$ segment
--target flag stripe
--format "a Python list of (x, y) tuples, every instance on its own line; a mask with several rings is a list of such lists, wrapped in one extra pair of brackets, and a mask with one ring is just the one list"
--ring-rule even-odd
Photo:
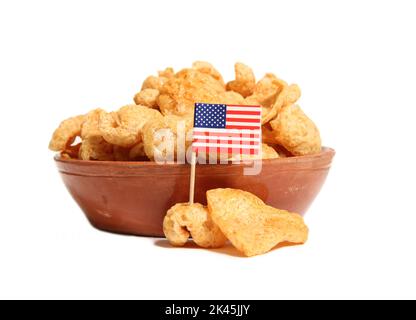
[(196, 142), (192, 145), (195, 147), (212, 147), (229, 148), (233, 148), (250, 149), (250, 148), (254, 149), (258, 149), (260, 147), (257, 145), (250, 145), (238, 144), (220, 143), (204, 143)]
[(221, 154), (228, 154), (237, 155), (241, 154), (254, 155), (258, 155), (260, 150), (256, 149), (249, 149), (229, 148), (209, 147), (210, 148), (200, 147), (193, 147), (193, 151), (196, 152), (201, 152), (205, 154), (209, 153), (214, 154), (212, 153)]
[(226, 118), (229, 122), (232, 119), (251, 119), (260, 120), (260, 117), (255, 115), (254, 116), (245, 114), (228, 114), (227, 112), (227, 118)]
[(243, 137), (237, 136), (239, 137), (221, 136), (216, 136), (198, 135), (194, 135), (193, 137), (194, 141), (199, 140), (222, 140), (241, 141), (258, 141), (258, 136), (256, 137)]
[(226, 112), (227, 116), (230, 115), (256, 115), (260, 116), (261, 115), (261, 111), (237, 111), (229, 110)]
[(248, 129), (250, 128), (249, 124), (244, 125), (242, 124), (240, 125), (227, 125), (227, 127), (225, 128), (230, 129)]
[(259, 109), (262, 107), (259, 105), (227, 105), (227, 107), (235, 107), (250, 108), (255, 108)]
[(248, 119), (250, 118), (229, 118), (227, 115), (226, 121), (230, 124), (234, 124), (236, 122), (241, 122), (256, 123), (260, 123), (260, 118)]
[[(249, 128), (258, 128), (260, 124), (259, 122), (255, 123), (251, 123), (242, 121), (233, 121), (231, 122), (227, 122), (226, 127), (227, 128), (229, 128), (229, 126), (249, 126)], [(242, 127), (241, 129), (243, 129)]]
[(234, 140), (225, 140), (223, 139), (219, 141), (218, 139), (195, 139), (193, 142), (194, 144), (199, 143), (201, 144), (206, 143), (219, 143), (221, 142), (230, 144), (235, 145), (235, 144), (250, 145), (259, 145), (259, 142), (257, 141), (252, 141), (254, 140), (249, 141), (245, 140), (246, 141)]
[(244, 130), (232, 129), (228, 129), (208, 128), (194, 128), (193, 134), (206, 134), (204, 133), (212, 134), (230, 134), (238, 136), (256, 134), (260, 136), (261, 132), (259, 129), (251, 128)]
[(236, 107), (238, 106), (233, 107), (227, 106), (227, 111), (248, 111), (257, 112), (261, 109), (254, 107), (248, 107), (240, 106)]

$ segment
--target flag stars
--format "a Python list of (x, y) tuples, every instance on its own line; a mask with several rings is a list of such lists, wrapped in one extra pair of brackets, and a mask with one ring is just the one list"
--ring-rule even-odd
[(195, 104), (195, 127), (210, 128), (225, 128), (226, 122), (226, 105), (216, 104)]

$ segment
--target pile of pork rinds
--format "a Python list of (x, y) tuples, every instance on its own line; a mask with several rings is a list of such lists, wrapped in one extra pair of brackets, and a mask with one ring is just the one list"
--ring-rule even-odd
[[(186, 68), (176, 73), (170, 68), (160, 71), (157, 76), (150, 76), (145, 79), (139, 92), (134, 97), (134, 104), (124, 106), (114, 112), (107, 112), (102, 109), (95, 109), (84, 115), (80, 115), (64, 120), (54, 132), (49, 145), (50, 149), (61, 153), (61, 157), (68, 159), (122, 161), (136, 161), (153, 160), (159, 155), (176, 157), (177, 148), (165, 149), (167, 138), (175, 147), (179, 138), (178, 124), (182, 122), (187, 133), (192, 132), (194, 107), (195, 103), (209, 103), (251, 105), (262, 105), (262, 151), (261, 155), (262, 159), (290, 156), (298, 156), (318, 153), (321, 149), (321, 141), (319, 131), (314, 123), (310, 120), (296, 103), (301, 94), (300, 89), (296, 84), (288, 84), (271, 73), (267, 73), (264, 77), (257, 81), (251, 68), (241, 63), (235, 63), (235, 79), (225, 84), (221, 74), (208, 62), (197, 61), (193, 63), (191, 68)], [(160, 129), (165, 133), (162, 138), (156, 134)], [(190, 146), (192, 139), (186, 139), (186, 147)]]

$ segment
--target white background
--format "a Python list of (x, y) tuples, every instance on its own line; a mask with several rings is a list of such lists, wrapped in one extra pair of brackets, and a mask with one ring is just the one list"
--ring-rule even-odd
[[(413, 1), (206, 1), (38, 1), (0, 1), (0, 113), (1, 117), (0, 288), (0, 298), (248, 298), (416, 298), (415, 126), (416, 87), (415, 8)], [(196, 59), (210, 61), (231, 80), (235, 60), (251, 65), (259, 78), (266, 72), (274, 72), (285, 80), (298, 83), (302, 89), (301, 105), (320, 127), (324, 144), (336, 148), (337, 154), (327, 183), (305, 217), (311, 232), (307, 245), (279, 249), (263, 256), (244, 258), (202, 249), (173, 249), (157, 245), (157, 239), (113, 235), (93, 229), (64, 188), (47, 147), (52, 132), (62, 119), (98, 107), (112, 110), (130, 102), (145, 77), (167, 66), (177, 69), (188, 66)]]

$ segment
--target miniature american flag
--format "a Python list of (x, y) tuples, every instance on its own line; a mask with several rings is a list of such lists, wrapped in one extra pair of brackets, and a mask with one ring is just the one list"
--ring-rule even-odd
[(235, 155), (240, 154), (257, 155), (261, 146), (261, 106), (228, 105), (222, 104), (215, 104), (195, 103), (193, 139), (193, 151), (198, 153), (200, 152), (211, 153), (216, 152), (217, 154), (226, 153)]

